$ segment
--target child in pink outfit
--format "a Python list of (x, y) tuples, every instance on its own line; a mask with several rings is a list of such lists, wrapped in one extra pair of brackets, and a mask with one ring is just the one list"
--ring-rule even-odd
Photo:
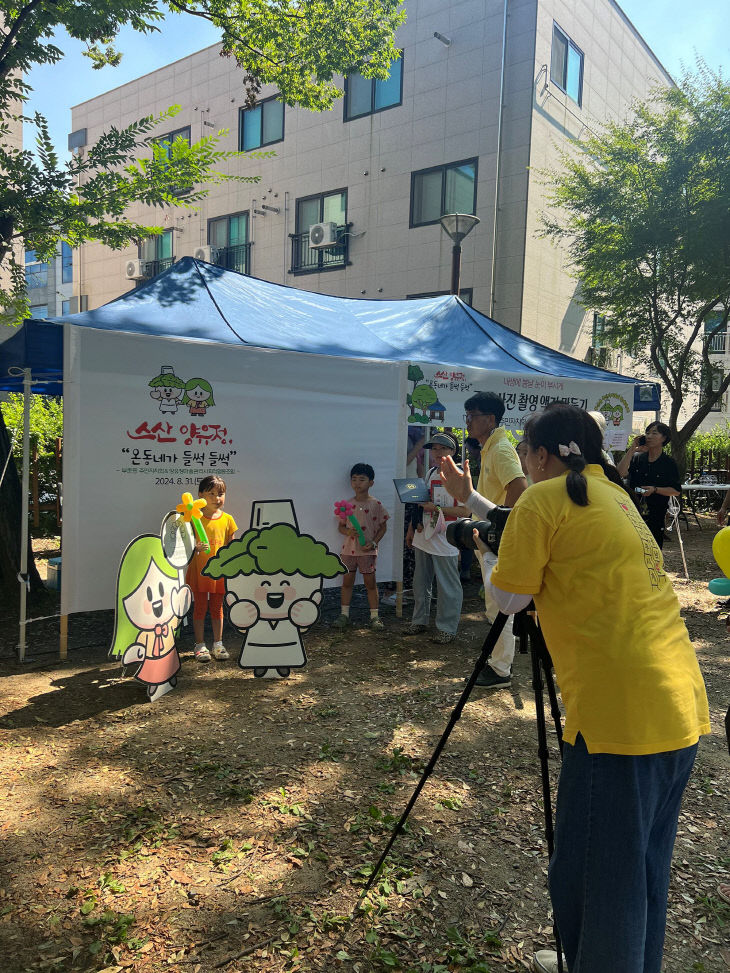
[(375, 570), (377, 558), (377, 545), (386, 532), (389, 515), (380, 501), (368, 494), (374, 482), (374, 470), (369, 464), (357, 463), (352, 468), (350, 477), (354, 495), (350, 501), (354, 507), (354, 513), (365, 538), (365, 545), (361, 545), (357, 530), (347, 520), (338, 524), (338, 531), (345, 536), (340, 556), (347, 569), (347, 574), (343, 576), (341, 594), (341, 615), (333, 625), (344, 630), (349, 624), (350, 604), (357, 571), (361, 573), (366, 588), (370, 614), (370, 628), (381, 631), (384, 627), (378, 615), (379, 597), (375, 579)]

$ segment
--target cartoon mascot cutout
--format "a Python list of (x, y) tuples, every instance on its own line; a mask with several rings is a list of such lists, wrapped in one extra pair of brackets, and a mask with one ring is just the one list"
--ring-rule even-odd
[(292, 502), (287, 500), (254, 503), (251, 527), (240, 537), (219, 550), (203, 570), (203, 574), (215, 579), (225, 578), (226, 600), (230, 623), (244, 635), (238, 663), (241, 668), (251, 668), (255, 677), (288, 677), (290, 670), (304, 667), (307, 661), (302, 636), (319, 618), (323, 580), (346, 572), (345, 565), (325, 545), (309, 535), (299, 533)]
[(111, 658), (121, 659), (123, 666), (139, 665), (135, 678), (146, 685), (150, 701), (154, 702), (174, 688), (181, 665), (175, 641), (180, 621), (188, 612), (191, 602), (191, 590), (185, 583), (184, 571), (195, 551), (195, 538), (190, 521), (176, 512), (171, 512), (163, 519), (160, 535), (146, 534), (134, 538), (124, 551), (118, 572), (114, 634), (109, 654)]

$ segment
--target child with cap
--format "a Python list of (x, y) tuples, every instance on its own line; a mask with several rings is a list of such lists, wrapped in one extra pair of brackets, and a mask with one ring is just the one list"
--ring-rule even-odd
[(434, 577), (438, 585), (435, 643), (444, 644), (452, 642), (456, 637), (463, 597), (458, 564), (459, 551), (447, 541), (445, 531), (447, 522), (470, 515), (466, 508), (455, 503), (441, 483), (440, 464), (443, 457), (456, 455), (460, 447), (455, 437), (448, 432), (437, 432), (423, 448), (430, 450), (431, 464), (425, 478), (432, 500), (422, 505), (425, 523), (416, 528), (410, 524), (406, 542), (415, 549), (415, 570), (413, 584), (414, 609), (409, 634), (418, 634), (427, 630)]

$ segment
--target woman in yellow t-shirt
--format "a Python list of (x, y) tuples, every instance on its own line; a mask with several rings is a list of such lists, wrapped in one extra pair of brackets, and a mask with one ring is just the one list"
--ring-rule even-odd
[[(682, 795), (693, 764), (699, 736), (710, 731), (706, 694), (696, 658), (657, 544), (625, 491), (606, 477), (601, 455), (601, 432), (586, 412), (567, 405), (557, 405), (530, 419), (525, 428), (528, 472), (534, 484), (520, 497), (507, 521), (495, 567), (485, 582), (503, 612), (516, 612), (534, 599), (541, 628), (555, 667), (566, 713), (563, 759), (556, 808), (555, 850), (550, 864), (549, 887), (569, 973), (660, 973), (670, 865)], [(447, 487), (478, 515), (485, 515), (481, 496), (466, 497), (446, 476)], [(542, 950), (535, 956), (535, 970), (557, 970), (557, 955)]]

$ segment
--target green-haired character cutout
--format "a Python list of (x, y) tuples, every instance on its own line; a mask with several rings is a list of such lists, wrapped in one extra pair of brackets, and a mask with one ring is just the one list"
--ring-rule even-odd
[(189, 380), (185, 385), (185, 393), (182, 400), (182, 404), (187, 405), (191, 416), (205, 416), (207, 408), (215, 406), (212, 387), (208, 381), (202, 378), (197, 377)]
[(178, 570), (165, 556), (160, 535), (146, 535), (137, 536), (127, 547), (122, 557), (117, 582), (115, 629), (109, 655), (114, 658), (121, 658), (123, 666), (140, 664), (134, 678), (147, 685), (149, 698), (153, 701), (171, 690), (176, 685), (176, 675), (180, 668), (180, 661), (175, 642), (176, 631), (179, 621), (188, 611), (191, 601), (191, 590), (180, 582)]
[(176, 413), (180, 400), (184, 395), (185, 383), (183, 379), (177, 377), (172, 366), (161, 366), (160, 373), (148, 383), (151, 389), (150, 396), (154, 399), (159, 400), (159, 408), (162, 413)]
[(307, 660), (301, 635), (318, 619), (323, 577), (332, 578), (347, 571), (339, 557), (329, 551), (326, 545), (305, 534), (301, 534), (290, 524), (279, 523), (272, 526), (247, 531), (240, 539), (233, 540), (208, 562), (202, 573), (212, 578), (225, 578), (227, 607), (231, 624), (244, 634), (244, 638), (238, 662), (242, 668), (253, 668), (255, 677), (262, 677), (274, 667), (280, 676), (288, 676), (291, 669), (305, 667)]

